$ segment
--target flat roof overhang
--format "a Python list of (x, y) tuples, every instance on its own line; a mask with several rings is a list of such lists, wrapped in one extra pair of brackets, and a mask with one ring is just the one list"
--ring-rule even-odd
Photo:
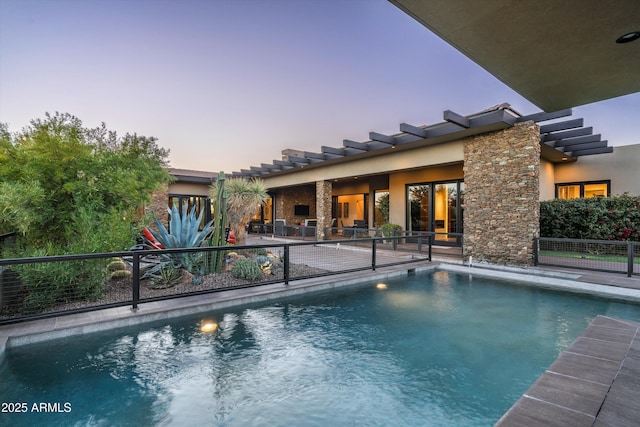
[(560, 110), (629, 94), (640, 91), (640, 40), (623, 43), (615, 43), (620, 36), (640, 30), (640, 0), (525, 0), (521, 1), (501, 0), (470, 1), (466, 0), (388, 0), (531, 102), (547, 112)]

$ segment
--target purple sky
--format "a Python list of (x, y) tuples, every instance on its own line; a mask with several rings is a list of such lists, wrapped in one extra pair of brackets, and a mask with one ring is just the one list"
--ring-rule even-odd
[[(108, 129), (158, 137), (160, 145), (171, 150), (170, 165), (179, 168), (231, 172), (279, 159), (281, 150), (291, 148), (319, 152), (322, 145), (341, 147), (343, 138), (366, 142), (369, 132), (398, 133), (400, 121), (418, 125), (441, 122), (444, 109), (467, 115), (506, 101), (524, 115), (540, 110), (385, 0), (0, 0), (0, 122), (8, 123), (11, 131), (21, 130), (31, 119), (44, 117), (45, 112), (68, 112), (80, 118), (86, 126), (94, 127), (105, 121)], [(640, 143), (640, 92), (628, 96), (574, 108), (574, 117), (585, 117), (585, 126), (590, 126), (613, 146)]]

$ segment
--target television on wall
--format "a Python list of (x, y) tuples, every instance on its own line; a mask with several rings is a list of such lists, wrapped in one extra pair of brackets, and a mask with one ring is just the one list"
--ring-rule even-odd
[(310, 206), (308, 205), (294, 205), (294, 215), (297, 216), (309, 216), (310, 214)]

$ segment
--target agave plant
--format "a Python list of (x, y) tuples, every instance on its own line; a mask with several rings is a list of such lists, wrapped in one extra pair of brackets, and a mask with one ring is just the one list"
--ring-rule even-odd
[[(171, 217), (169, 225), (169, 231), (157, 218), (153, 218), (158, 230), (150, 230), (155, 239), (166, 249), (183, 249), (200, 247), (212, 230), (211, 225), (213, 221), (209, 221), (202, 230), (198, 230), (204, 214), (204, 209), (197, 218), (194, 206), (186, 216), (180, 216), (177, 208), (174, 205), (171, 209), (167, 209)], [(204, 261), (202, 253), (174, 253), (162, 255), (163, 261), (144, 275), (148, 277), (155, 274), (170, 262), (175, 269), (183, 268), (192, 273), (201, 273), (202, 265)]]
[(181, 217), (175, 204), (171, 209), (167, 208), (170, 217), (169, 232), (166, 228), (157, 218), (154, 218), (158, 231), (150, 230), (158, 242), (162, 244), (164, 248), (168, 249), (181, 248), (189, 248), (200, 247), (202, 243), (212, 230), (211, 225), (213, 221), (209, 221), (199, 232), (199, 225), (202, 221), (204, 210), (202, 210), (196, 219), (195, 205), (186, 216)]

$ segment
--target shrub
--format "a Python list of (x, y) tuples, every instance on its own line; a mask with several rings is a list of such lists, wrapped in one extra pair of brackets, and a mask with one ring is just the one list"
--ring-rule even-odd
[[(26, 314), (39, 312), (59, 303), (78, 301), (94, 301), (100, 298), (104, 289), (106, 277), (105, 260), (99, 259), (62, 262), (50, 262), (20, 265), (16, 265), (15, 269), (19, 274), (27, 290), (27, 295), (23, 303), (23, 309)], [(45, 253), (33, 255), (41, 257)]]
[(640, 241), (640, 197), (625, 195), (606, 198), (581, 198), (565, 200), (557, 199), (540, 203), (540, 233), (542, 237), (606, 240), (623, 240)]
[(401, 225), (395, 224), (385, 223), (379, 228), (384, 231), (383, 232), (383, 237), (392, 237), (394, 233), (394, 231), (398, 231), (402, 229)]
[(254, 281), (259, 280), (263, 278), (263, 273), (256, 261), (254, 259), (246, 258), (239, 258), (233, 265), (231, 270), (232, 274), (235, 278), (245, 279), (250, 281)]

